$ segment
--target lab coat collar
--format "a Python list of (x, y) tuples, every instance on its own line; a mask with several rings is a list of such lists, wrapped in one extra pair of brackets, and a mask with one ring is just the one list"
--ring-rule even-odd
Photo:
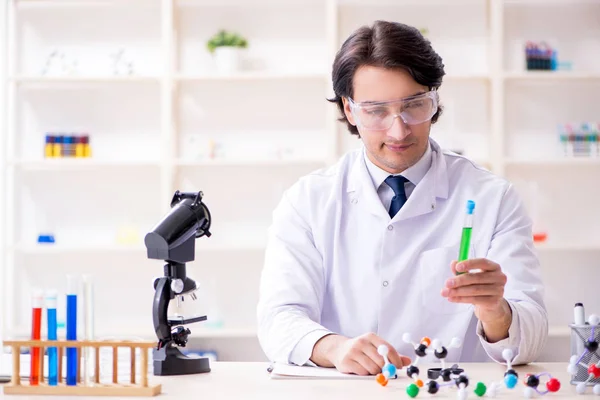
[[(432, 212), (436, 207), (437, 199), (446, 199), (448, 195), (448, 174), (447, 167), (442, 150), (434, 140), (429, 138), (432, 150), (431, 166), (421, 181), (417, 184), (410, 197), (404, 206), (393, 218), (392, 222), (403, 220)], [(347, 193), (353, 193), (352, 197), (368, 211), (373, 214), (389, 220), (389, 215), (378, 196), (367, 167), (364, 152), (361, 148), (360, 155), (356, 159), (349, 172), (347, 189)]]
[[(419, 160), (419, 161), (412, 166), (408, 168), (400, 174), (392, 174), (395, 175), (400, 175), (406, 178), (414, 185), (418, 185), (431, 167), (432, 155), (431, 144), (429, 144), (424, 154)], [(375, 190), (378, 190), (390, 173), (375, 165), (368, 157), (366, 150), (363, 145), (363, 155), (367, 169), (372, 180)]]

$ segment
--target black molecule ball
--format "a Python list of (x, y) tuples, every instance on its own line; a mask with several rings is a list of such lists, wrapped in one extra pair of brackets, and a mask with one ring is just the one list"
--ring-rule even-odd
[(538, 377), (534, 375), (531, 375), (527, 377), (526, 385), (530, 387), (535, 388), (539, 385), (539, 379)]
[(435, 381), (429, 381), (427, 385), (428, 388), (427, 389), (428, 393), (432, 394), (436, 394), (439, 390), (439, 386), (437, 382)]
[(412, 378), (414, 374), (419, 375), (419, 368), (413, 365), (412, 365), (407, 368), (407, 376), (410, 378)]

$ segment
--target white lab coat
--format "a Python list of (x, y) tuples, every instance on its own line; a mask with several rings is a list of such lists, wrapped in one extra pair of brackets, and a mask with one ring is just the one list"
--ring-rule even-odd
[[(285, 192), (273, 215), (260, 285), (260, 295), (257, 309), (259, 342), (270, 361), (298, 364), (308, 364), (314, 344), (327, 333), (337, 333), (351, 338), (372, 331), (389, 342), (402, 354), (415, 359), (414, 349), (401, 339), (406, 331), (417, 341), (426, 336), (439, 339), (447, 346), (453, 337), (459, 337), (463, 343), (459, 349), (450, 349), (446, 362), (493, 360), (502, 363), (502, 349), (511, 348), (516, 356), (514, 364), (533, 362), (539, 355), (546, 342), (548, 327), (539, 262), (533, 248), (531, 222), (511, 183), (480, 168), (464, 157), (441, 150), (436, 141), (430, 140), (433, 151), (431, 167), (414, 189), (403, 208), (391, 219), (377, 195), (366, 166), (362, 148), (349, 152), (334, 165), (303, 177)], [(458, 257), (461, 232), (465, 217), (466, 203), (470, 199), (476, 201), (472, 242), (473, 257), (485, 257), (500, 264), (508, 279), (504, 294), (514, 312), (508, 339), (492, 344), (486, 341), (472, 305), (451, 303), (439, 293), (451, 274), (450, 263)]]

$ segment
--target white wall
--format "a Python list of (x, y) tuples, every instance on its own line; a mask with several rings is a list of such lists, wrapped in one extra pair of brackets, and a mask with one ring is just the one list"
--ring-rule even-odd
[[(324, 99), (331, 94), (329, 71), (335, 50), (353, 29), (377, 19), (392, 19), (427, 28), (432, 44), (443, 55), (448, 74), (440, 92), (446, 111), (431, 135), (446, 147), (460, 151), (516, 182), (526, 199), (531, 182), (538, 183), (538, 202), (528, 204), (539, 226), (550, 234), (547, 243), (539, 246), (553, 335), (543, 359), (565, 359), (555, 349), (568, 350), (568, 329), (574, 301), (585, 301), (589, 312), (600, 313), (600, 296), (596, 295), (600, 249), (600, 210), (597, 206), (599, 161), (563, 159), (555, 125), (564, 122), (599, 121), (600, 57), (600, 6), (592, 1), (553, 0), (550, 4), (541, 1), (459, 0), (455, 1), (247, 0), (152, 0), (139, 2), (26, 0), (16, 9), (15, 54), (7, 54), (15, 68), (8, 84), (15, 88), (9, 131), (2, 130), (2, 169), (9, 167), (9, 192), (0, 199), (8, 235), (0, 239), (7, 250), (0, 261), (11, 301), (1, 316), (9, 321), (3, 332), (11, 334), (28, 333), (29, 289), (36, 287), (63, 289), (66, 273), (90, 273), (96, 278), (98, 335), (129, 335), (154, 339), (150, 317), (153, 278), (162, 273), (162, 262), (147, 260), (141, 239), (166, 211), (174, 190), (202, 190), (214, 218), (213, 237), (198, 239), (196, 258), (187, 271), (205, 288), (202, 306), (212, 323), (223, 322), (223, 328), (209, 328), (210, 323), (192, 325), (191, 346), (218, 350), (222, 359), (263, 359), (255, 334), (255, 308), (267, 226), (282, 191), (303, 174), (328, 163), (359, 143), (334, 121), (338, 111)], [(220, 27), (232, 29), (249, 37), (245, 72), (231, 76), (216, 75), (214, 62), (205, 49), (206, 39)], [(524, 74), (519, 48), (526, 39), (547, 39), (559, 47), (559, 58), (573, 61), (573, 74)], [(49, 162), (43, 158), (43, 138), (46, 131), (91, 133), (94, 157), (83, 162)], [(76, 58), (77, 76), (40, 77), (46, 58), (55, 49), (64, 51), (71, 68)], [(113, 76), (110, 55), (123, 47), (134, 64), (134, 76)], [(56, 233), (56, 247), (38, 247), (34, 239), (43, 229)], [(135, 246), (121, 246), (118, 235), (131, 228), (138, 237)], [(211, 140), (216, 142), (216, 160), (206, 157)], [(535, 19), (540, 11), (548, 23)]]

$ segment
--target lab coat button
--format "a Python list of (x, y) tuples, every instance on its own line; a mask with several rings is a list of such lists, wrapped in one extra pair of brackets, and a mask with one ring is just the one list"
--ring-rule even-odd
[(388, 228), (389, 231), (393, 230), (393, 226), (391, 225), (389, 225)]
[(388, 286), (388, 281), (383, 281), (383, 286), (386, 287)]

